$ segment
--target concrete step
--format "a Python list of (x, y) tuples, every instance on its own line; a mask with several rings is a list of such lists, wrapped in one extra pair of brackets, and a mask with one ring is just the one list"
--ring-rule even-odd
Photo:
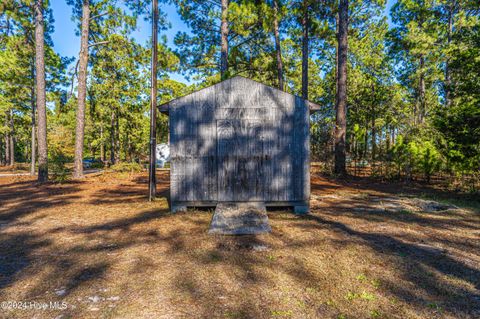
[(221, 203), (217, 204), (210, 226), (209, 233), (212, 234), (235, 235), (253, 235), (271, 232), (271, 228), (268, 221), (265, 204), (262, 202), (232, 202), (230, 203)]

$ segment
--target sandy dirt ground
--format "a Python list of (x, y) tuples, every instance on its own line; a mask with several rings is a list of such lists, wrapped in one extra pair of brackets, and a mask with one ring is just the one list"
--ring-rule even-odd
[[(339, 182), (312, 173), (311, 215), (298, 216), (287, 210), (268, 212), (272, 234), (257, 236), (214, 236), (207, 233), (213, 210), (194, 210), (172, 215), (168, 210), (168, 172), (162, 171), (158, 177), (159, 200), (152, 203), (146, 201), (147, 185), (146, 174), (118, 174), (106, 173), (73, 182), (39, 185), (29, 176), (0, 177), (0, 318), (480, 318), (480, 215), (478, 202), (421, 186), (376, 183), (363, 179)], [(443, 204), (445, 199), (452, 199), (459, 207)], [(436, 196), (437, 202), (431, 202), (427, 196)]]

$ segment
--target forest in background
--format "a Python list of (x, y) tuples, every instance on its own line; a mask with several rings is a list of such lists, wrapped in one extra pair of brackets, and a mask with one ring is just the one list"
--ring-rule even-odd
[[(169, 28), (168, 16), (160, 10), (158, 57), (158, 104), (236, 75), (242, 75), (308, 99), (323, 108), (311, 118), (311, 147), (313, 160), (322, 162), (326, 171), (341, 173), (342, 153), (350, 174), (356, 174), (366, 166), (370, 175), (409, 180), (419, 178), (429, 181), (432, 176), (440, 174), (450, 179), (453, 187), (476, 192), (480, 175), (480, 4), (474, 0), (399, 0), (391, 7), (389, 24), (385, 12), (386, 0), (193, 0), (171, 0), (190, 32), (177, 32), (173, 46), (169, 47), (162, 33)], [(136, 41), (132, 36), (140, 19), (151, 19), (150, 1), (68, 0), (83, 44), (77, 59), (60, 56), (52, 47), (53, 14), (48, 1), (34, 0), (1, 0), (0, 5), (0, 164), (12, 166), (16, 163), (47, 162), (47, 156), (52, 169), (85, 157), (93, 157), (112, 164), (123, 162), (144, 162), (148, 156), (150, 63), (151, 48)], [(43, 23), (45, 86), (38, 85), (41, 66), (38, 59), (39, 22)], [(166, 116), (158, 114), (158, 141), (167, 142), (168, 122)], [(195, 83), (188, 85), (170, 78), (173, 71), (181, 72)], [(40, 111), (42, 94), (45, 94), (45, 120)], [(43, 125), (46, 130), (47, 150), (41, 138)], [(83, 108), (85, 116), (83, 124), (78, 114)]]

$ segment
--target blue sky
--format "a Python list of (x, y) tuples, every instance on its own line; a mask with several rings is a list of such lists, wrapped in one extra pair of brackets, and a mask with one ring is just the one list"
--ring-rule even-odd
[[(54, 46), (57, 52), (64, 56), (77, 56), (79, 51), (79, 38), (75, 33), (75, 23), (71, 20), (72, 12), (71, 6), (67, 5), (65, 0), (53, 0), (51, 4), (55, 21), (54, 24), (55, 30), (52, 36), (54, 42)], [(172, 28), (165, 32), (168, 38), (169, 44), (172, 44), (173, 38), (177, 31), (189, 30), (180, 19), (173, 5), (163, 5), (162, 10), (167, 13), (168, 19), (172, 26)], [(132, 35), (141, 43), (145, 43), (149, 37), (151, 32), (151, 28), (149, 24), (142, 19), (139, 19), (138, 24), (138, 30)]]
[[(80, 39), (75, 33), (76, 27), (75, 22), (73, 22), (71, 18), (72, 14), (72, 8), (66, 4), (66, 0), (53, 0), (51, 3), (54, 19), (54, 32), (52, 35), (55, 51), (59, 53), (61, 56), (76, 57), (78, 56), (80, 44)], [(188, 31), (188, 27), (182, 22), (173, 5), (162, 5), (162, 10), (167, 14), (168, 20), (172, 27), (161, 35), (166, 35), (169, 46), (173, 47), (173, 38), (178, 31)], [(149, 23), (140, 18), (138, 21), (138, 28), (132, 35), (139, 43), (144, 44), (146, 43), (151, 35), (151, 27)], [(188, 82), (182, 75), (172, 73), (171, 76), (176, 80), (184, 82)]]
[[(55, 30), (52, 36), (55, 50), (62, 56), (75, 57), (78, 55), (80, 42), (78, 37), (75, 33), (75, 24), (71, 18), (72, 12), (71, 7), (67, 5), (65, 0), (52, 0), (51, 4), (53, 12)], [(169, 45), (173, 47), (173, 38), (178, 31), (188, 31), (188, 27), (182, 22), (173, 5), (162, 5), (162, 10), (167, 13), (167, 17), (172, 27), (168, 30), (164, 31)], [(150, 25), (142, 19), (139, 19), (138, 29), (133, 35), (139, 43), (145, 44), (151, 33)], [(387, 0), (386, 14), (387, 16), (390, 9), (396, 0)], [(173, 78), (180, 81), (187, 82), (184, 77), (179, 74), (172, 74)], [(390, 24), (390, 17), (388, 17), (389, 21)]]

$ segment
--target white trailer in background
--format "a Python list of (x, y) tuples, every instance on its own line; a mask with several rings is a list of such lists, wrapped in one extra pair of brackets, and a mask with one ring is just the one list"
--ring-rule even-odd
[(170, 161), (170, 149), (169, 145), (165, 143), (161, 143), (156, 145), (156, 163), (157, 167), (164, 168), (166, 162)]

